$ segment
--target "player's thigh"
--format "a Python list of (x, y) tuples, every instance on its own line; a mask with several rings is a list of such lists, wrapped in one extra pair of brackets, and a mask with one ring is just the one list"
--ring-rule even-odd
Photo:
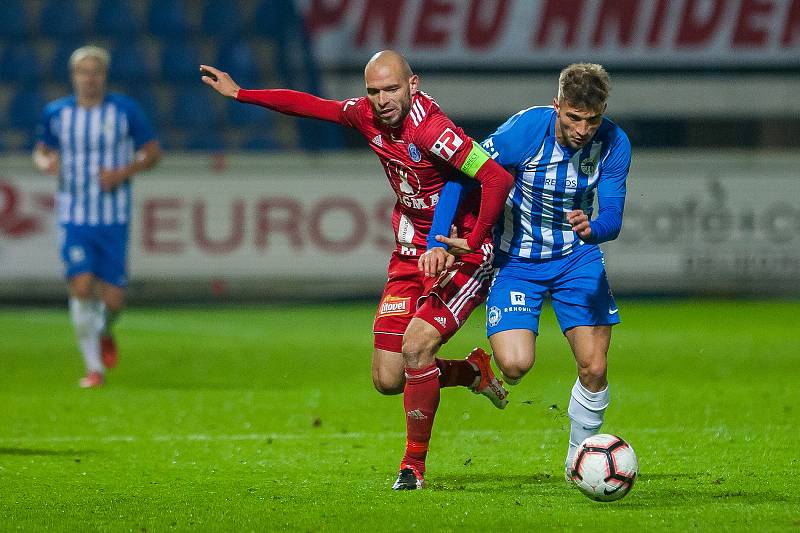
[(576, 252), (576, 257), (554, 282), (551, 287), (552, 304), (560, 326), (563, 332), (578, 326), (610, 326), (620, 322), (619, 311), (609, 285), (599, 248), (594, 247), (580, 253)]
[(388, 268), (389, 275), (376, 313), (373, 326), (374, 342), (374, 349), (402, 353), (403, 336), (417, 308), (417, 303), (424, 290), (424, 276), (418, 269), (415, 261), (409, 261), (393, 255)]
[(376, 389), (383, 394), (398, 394), (403, 391), (404, 383), (404, 362), (403, 355), (398, 352), (374, 348), (372, 358), (372, 375), (373, 383)]
[(608, 325), (600, 326), (577, 326), (567, 330), (565, 334), (575, 357), (577, 368), (581, 382), (592, 390), (601, 390), (606, 384), (607, 358), (610, 343), (612, 326)]
[(520, 377), (532, 368), (535, 361), (535, 352), (536, 334), (528, 329), (511, 329), (498, 332), (488, 338), (493, 352), (494, 359), (501, 370), (507, 375), (513, 377)]
[[(79, 291), (83, 287), (83, 282), (86, 278), (77, 279), (80, 275), (90, 274), (91, 279), (94, 279), (94, 273), (97, 256), (89, 228), (81, 226), (65, 225), (59, 229), (60, 253), (64, 268), (64, 273), (72, 290), (73, 280), (78, 280), (74, 283)], [(90, 293), (84, 297), (91, 297)]]
[(94, 270), (98, 278), (109, 285), (124, 289), (128, 284), (127, 265), (128, 243), (128, 225), (115, 225), (101, 228), (97, 232), (95, 244), (97, 252), (97, 258)]
[[(475, 254), (469, 258), (457, 261), (436, 278), (425, 278), (426, 291), (414, 317), (425, 322), (440, 334), (439, 345), (448, 341), (467, 320), (473, 311), (485, 301), (491, 281), (492, 269), (491, 265), (492, 257), (490, 250), (481, 255)], [(422, 333), (430, 330), (420, 327)]]

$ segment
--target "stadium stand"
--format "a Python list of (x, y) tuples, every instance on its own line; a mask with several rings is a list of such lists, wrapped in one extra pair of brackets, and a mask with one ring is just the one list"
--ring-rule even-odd
[[(0, 150), (17, 150), (31, 146), (33, 129), (45, 102), (69, 93), (68, 59), (75, 49), (90, 42), (107, 47), (111, 53), (109, 89), (134, 96), (157, 126), (164, 145), (171, 149), (250, 150), (288, 148), (335, 148), (343, 145), (339, 129), (296, 119), (273, 120), (264, 109), (216, 100), (198, 81), (197, 64), (209, 61), (230, 72), (244, 87), (281, 86), (320, 94), (319, 75), (303, 25), (292, 2), (268, 0), (139, 0), (43, 0), (35, 2), (4, 0), (0, 2), (0, 104), (3, 108)], [(209, 108), (216, 131), (209, 132)]]

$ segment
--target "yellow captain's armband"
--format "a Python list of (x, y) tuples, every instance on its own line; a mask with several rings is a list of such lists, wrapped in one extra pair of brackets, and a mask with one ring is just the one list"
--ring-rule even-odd
[(460, 169), (461, 171), (471, 177), (474, 177), (477, 172), (490, 157), (484, 149), (474, 140), (472, 142), (472, 147), (468, 155)]

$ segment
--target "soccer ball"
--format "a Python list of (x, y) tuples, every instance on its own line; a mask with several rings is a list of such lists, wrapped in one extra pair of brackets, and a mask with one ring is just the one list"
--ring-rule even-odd
[(613, 501), (623, 498), (631, 489), (638, 473), (638, 464), (636, 456), (632, 447), (620, 437), (608, 434), (599, 434), (586, 438), (578, 447), (573, 461), (567, 474), (580, 491), (590, 498), (597, 501)]

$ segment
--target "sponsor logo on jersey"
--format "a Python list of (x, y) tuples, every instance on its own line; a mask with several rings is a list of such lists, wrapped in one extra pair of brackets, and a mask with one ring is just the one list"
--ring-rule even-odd
[(382, 139), (380, 134), (377, 134), (371, 141), (371, 142), (380, 147), (382, 147), (383, 146)]
[(409, 313), (410, 309), (410, 297), (398, 297), (387, 295), (381, 303), (378, 315), (381, 316), (385, 316), (404, 315)]
[(512, 306), (525, 306), (525, 294), (521, 292), (514, 291), (510, 291), (510, 298)]
[(412, 143), (411, 142), (408, 146), (408, 150), (409, 156), (413, 162), (418, 162), (420, 161), (422, 157), (420, 152), (418, 148)]
[(457, 149), (463, 144), (463, 140), (452, 130), (450, 128), (446, 128), (431, 148), (431, 151), (438, 155), (443, 159), (449, 161)]
[(589, 176), (593, 175), (597, 167), (597, 161), (593, 159), (589, 158), (581, 161), (580, 166), (581, 172)]
[(501, 311), (498, 307), (494, 306), (487, 310), (487, 321), (490, 326), (496, 326), (500, 322), (502, 315)]

